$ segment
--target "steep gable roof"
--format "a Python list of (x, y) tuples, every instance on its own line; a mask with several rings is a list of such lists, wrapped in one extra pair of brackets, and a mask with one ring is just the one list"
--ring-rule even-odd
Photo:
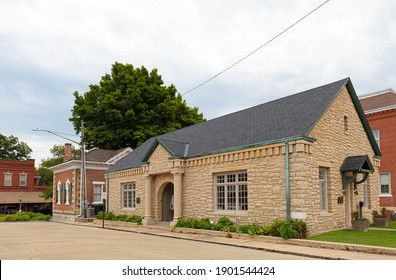
[[(218, 153), (227, 151), (279, 142), (289, 139), (304, 138), (308, 139), (308, 135), (317, 122), (344, 86), (347, 86), (352, 95), (356, 96), (349, 78), (342, 80), (266, 103), (233, 113), (205, 122), (194, 125), (155, 137), (148, 140), (128, 155), (109, 168), (109, 172), (141, 166), (158, 144), (162, 145), (169, 151), (171, 156), (186, 158)], [(366, 120), (357, 97), (353, 97), (355, 106), (362, 121)], [(365, 127), (367, 134), (371, 132), (366, 121)], [(372, 145), (376, 145), (371, 133), (373, 139)]]

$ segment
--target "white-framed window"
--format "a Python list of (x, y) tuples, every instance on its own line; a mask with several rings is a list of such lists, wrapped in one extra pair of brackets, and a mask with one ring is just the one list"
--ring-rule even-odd
[(4, 173), (4, 186), (12, 186), (12, 174), (11, 172), (8, 172)]
[(380, 173), (380, 195), (390, 195), (391, 193), (391, 188), (390, 184), (391, 180), (390, 177), (390, 173)]
[(323, 212), (328, 212), (328, 170), (329, 169), (320, 167), (319, 170), (319, 179), (320, 199), (320, 210)]
[(135, 208), (136, 204), (135, 198), (136, 196), (136, 187), (135, 183), (127, 183), (122, 185), (122, 195), (123, 205), (122, 203), (123, 208)]
[(379, 148), (380, 146), (380, 134), (379, 130), (372, 130), (375, 140), (378, 146)]
[(57, 194), (56, 195), (57, 200), (56, 202), (57, 204), (61, 204), (61, 200), (62, 188), (62, 183), (59, 181), (58, 181), (56, 189)]
[(247, 172), (237, 172), (235, 173), (231, 173), (215, 174), (215, 190), (216, 196), (215, 201), (216, 211), (248, 211), (248, 187)]
[(27, 185), (27, 174), (25, 173), (20, 173), (19, 184), (22, 187), (26, 187)]
[(103, 190), (105, 183), (103, 182), (93, 182), (94, 196), (94, 203), (102, 203), (102, 196)]
[(69, 179), (68, 179), (65, 184), (65, 205), (70, 205), (71, 189), (71, 183)]

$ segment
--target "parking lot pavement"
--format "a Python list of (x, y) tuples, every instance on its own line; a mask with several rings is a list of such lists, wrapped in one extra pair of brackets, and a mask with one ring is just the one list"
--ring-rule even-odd
[(84, 226), (51, 222), (13, 222), (13, 223), (0, 223), (0, 231), (8, 233), (0, 239), (0, 259), (5, 260), (100, 260), (106, 259), (115, 260), (207, 260), (233, 259), (256, 260), (279, 260), (312, 259), (308, 257), (271, 252), (221, 244), (194, 241), (149, 234), (141, 234), (128, 231), (104, 229), (98, 227)]
[[(0, 239), (0, 259), (141, 259), (184, 259), (188, 260), (199, 259), (274, 259), (282, 260), (303, 259), (338, 259), (361, 260), (396, 260), (396, 254), (373, 254), (368, 252), (382, 249), (368, 246), (363, 246), (366, 252), (351, 251), (346, 250), (325, 248), (305, 246), (309, 241), (296, 240), (292, 242), (267, 242), (262, 239), (246, 238), (228, 238), (210, 235), (188, 233), (187, 229), (183, 229), (183, 233), (172, 231), (166, 228), (156, 227), (132, 226), (128, 223), (107, 224), (103, 230), (100, 223), (74, 223), (68, 224), (52, 222), (19, 222), (0, 224), (1, 232), (7, 232), (6, 236)], [(394, 253), (395, 249), (383, 249), (386, 252)], [(352, 247), (356, 245), (343, 245), (338, 248)]]

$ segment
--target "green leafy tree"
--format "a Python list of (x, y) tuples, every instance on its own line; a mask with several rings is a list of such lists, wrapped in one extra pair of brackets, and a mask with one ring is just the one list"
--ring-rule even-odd
[[(56, 143), (50, 151), (53, 157), (41, 161), (38, 171), (41, 177), (40, 185), (44, 186), (48, 186), (44, 192), (42, 196), (46, 199), (53, 198), (53, 172), (47, 168), (63, 163), (64, 146)], [(72, 153), (73, 157), (77, 157), (81, 154), (81, 150), (76, 149), (72, 145)]]
[(73, 124), (76, 132), (81, 133), (81, 119), (84, 123), (84, 140), (88, 149), (95, 147), (107, 149), (115, 149), (127, 147), (135, 148), (151, 137), (205, 121), (202, 114), (198, 112), (198, 107), (190, 108), (177, 91), (174, 85), (166, 86), (155, 68), (150, 73), (144, 66), (137, 68), (130, 64), (116, 63), (112, 65), (111, 74), (104, 75), (98, 84), (89, 86), (90, 90), (82, 94), (77, 91), (74, 92), (75, 101), (70, 120)]
[(0, 159), (7, 160), (25, 160), (29, 158), (31, 153), (32, 153), (32, 150), (25, 142), (21, 141), (16, 137), (11, 135), (12, 136), (5, 136), (1, 134), (0, 135)]

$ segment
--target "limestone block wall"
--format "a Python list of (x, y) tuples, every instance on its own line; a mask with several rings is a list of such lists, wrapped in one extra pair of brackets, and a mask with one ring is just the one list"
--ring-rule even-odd
[[(144, 217), (144, 202), (145, 196), (144, 189), (144, 183), (143, 168), (139, 167), (141, 168), (137, 168), (111, 173), (106, 175), (109, 180), (108, 187), (108, 210), (112, 211), (116, 214), (137, 215)], [(140, 197), (140, 203), (135, 205), (137, 206), (133, 209), (127, 208), (123, 208), (122, 193), (122, 184), (126, 183), (136, 183), (136, 197)]]
[[(276, 217), (286, 217), (285, 190), (285, 158), (283, 146), (279, 145), (267, 149), (271, 150), (270, 154), (266, 155), (265, 148), (261, 149), (244, 151), (235, 153), (218, 155), (212, 159), (200, 159), (187, 162), (187, 166), (183, 179), (183, 216), (200, 218), (207, 217), (214, 221), (223, 216), (227, 216), (237, 224), (250, 224), (254, 223), (263, 224), (271, 222)], [(216, 174), (246, 171), (248, 178), (248, 211), (217, 211), (215, 203), (216, 191), (214, 178)], [(276, 147), (276, 152), (271, 151)]]
[[(188, 159), (173, 159), (166, 149), (159, 144), (151, 155), (148, 163), (141, 167), (107, 174), (109, 181), (109, 209), (119, 214), (123, 213), (144, 216), (145, 188), (145, 176), (151, 176), (152, 198), (152, 213), (155, 221), (160, 221), (162, 216), (162, 193), (166, 185), (173, 182), (172, 172), (176, 169), (182, 171), (182, 216), (199, 218), (208, 217), (214, 221), (223, 216), (227, 216), (237, 224), (270, 223), (276, 218), (286, 219), (286, 166), (285, 143), (269, 145)], [(376, 170), (368, 179), (368, 198), (369, 204), (364, 210), (365, 216), (369, 218), (372, 209), (378, 208), (378, 193), (379, 189), (378, 172), (379, 161), (375, 159), (373, 150), (346, 88), (344, 88), (308, 135), (317, 141), (299, 140), (289, 141), (290, 196), (292, 216), (303, 218), (307, 223), (311, 234), (345, 227), (345, 215), (351, 214), (346, 212), (340, 167), (346, 157), (356, 155), (368, 155)], [(248, 177), (248, 211), (219, 211), (215, 209), (216, 198), (214, 178), (216, 174), (245, 171)], [(122, 209), (122, 201), (121, 184), (133, 181), (136, 185), (136, 195), (140, 200), (135, 209)], [(328, 211), (320, 212), (319, 166), (328, 169)], [(361, 185), (357, 194), (352, 193), (351, 200), (352, 210), (356, 210), (358, 202), (364, 198)]]
[[(346, 88), (344, 88), (313, 129), (309, 135), (317, 140), (312, 147), (312, 156), (306, 160), (306, 175), (305, 183), (312, 186), (310, 194), (306, 196), (306, 199), (298, 205), (293, 205), (298, 209), (308, 212), (307, 221), (311, 228), (315, 228), (317, 232), (326, 231), (332, 229), (345, 227), (345, 197), (342, 191), (342, 178), (339, 170), (345, 158), (349, 156), (360, 155), (368, 155), (375, 168), (375, 172), (369, 176), (368, 183), (368, 196), (369, 204), (364, 210), (365, 217), (370, 218), (371, 209), (377, 208), (379, 203), (378, 194), (379, 187), (378, 174), (379, 160), (375, 159), (373, 150)], [(329, 175), (328, 196), (329, 212), (321, 212), (319, 207), (320, 203), (319, 196), (318, 171), (319, 167), (323, 167), (328, 168)], [(352, 206), (352, 211), (357, 210), (358, 201), (363, 200), (363, 190), (362, 185), (358, 185), (358, 195), (353, 194), (351, 198)], [(338, 203), (338, 197), (344, 197), (343, 203)], [(292, 188), (298, 189), (297, 185)]]

